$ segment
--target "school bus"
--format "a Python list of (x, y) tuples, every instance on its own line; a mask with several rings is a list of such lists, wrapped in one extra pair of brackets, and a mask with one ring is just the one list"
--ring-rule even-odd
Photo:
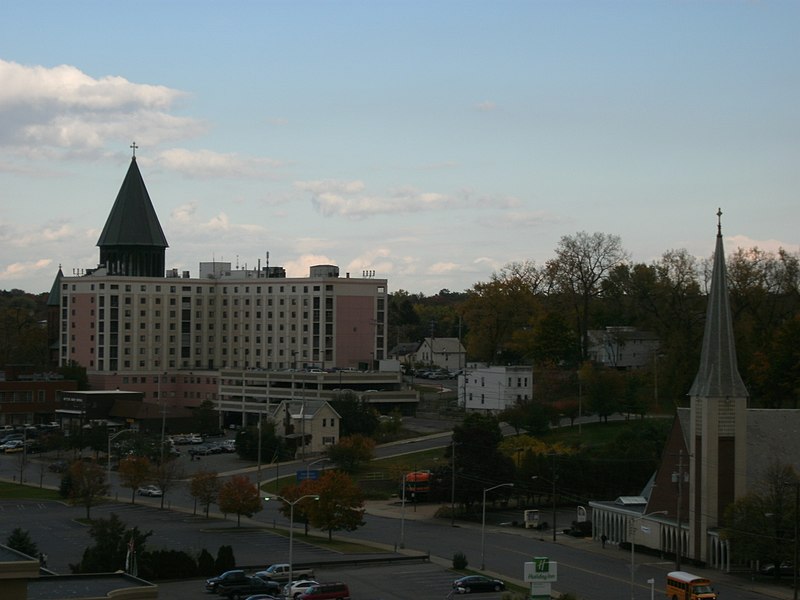
[(716, 592), (712, 589), (710, 580), (684, 571), (674, 571), (667, 574), (666, 595), (668, 600), (715, 600), (717, 596)]

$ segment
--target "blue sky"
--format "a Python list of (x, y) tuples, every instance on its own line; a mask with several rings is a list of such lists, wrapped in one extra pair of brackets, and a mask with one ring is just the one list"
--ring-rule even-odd
[(800, 35), (800, 3), (763, 1), (623, 1), (257, 2), (227, 1), (50, 2), (9, 0), (0, 7), (0, 289), (48, 290), (60, 263), (66, 273), (96, 266), (99, 254), (95, 245), (128, 167), (131, 141), (138, 143), (137, 159), (168, 240), (167, 265), (196, 274), (198, 262), (216, 259), (253, 267), (269, 253), (271, 265), (285, 265), (290, 276), (306, 276), (310, 264), (336, 264), (356, 277), (367, 268), (388, 279), (390, 289), (433, 294), (441, 289), (466, 290), (512, 261), (548, 261), (562, 236), (582, 231), (618, 234), (633, 261), (650, 263), (669, 249), (684, 248), (702, 258), (713, 252), (717, 207), (722, 207), (727, 251), (738, 246), (798, 252), (800, 213)]

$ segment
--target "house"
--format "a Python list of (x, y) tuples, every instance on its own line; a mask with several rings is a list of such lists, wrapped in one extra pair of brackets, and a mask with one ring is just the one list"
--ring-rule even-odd
[(460, 403), (468, 411), (484, 411), (488, 413), (494, 413), (502, 411), (512, 406), (518, 402), (527, 401), (533, 399), (533, 369), (529, 366), (482, 366), (474, 365), (465, 369), (465, 373), (459, 376), (458, 382)]
[(459, 338), (442, 338), (428, 337), (423, 339), (414, 352), (407, 355), (412, 365), (420, 365), (431, 366), (453, 372), (463, 369), (466, 363), (466, 351)]
[(640, 331), (633, 327), (621, 326), (610, 326), (602, 330), (588, 330), (588, 358), (596, 364), (618, 369), (632, 369), (652, 366), (658, 354), (659, 346), (659, 340), (655, 333)]
[(339, 442), (340, 416), (328, 402), (319, 400), (295, 401), (287, 400), (278, 404), (268, 417), (275, 423), (277, 435), (288, 440), (296, 440), (297, 455), (302, 456), (316, 455), (326, 452), (329, 447)]

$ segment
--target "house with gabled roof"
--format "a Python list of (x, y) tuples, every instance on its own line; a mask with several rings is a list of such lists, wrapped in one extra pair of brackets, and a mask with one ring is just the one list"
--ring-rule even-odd
[(269, 418), (274, 422), (277, 436), (294, 441), (298, 456), (307, 456), (325, 453), (329, 447), (338, 444), (341, 418), (339, 414), (326, 400), (284, 400), (272, 409)]

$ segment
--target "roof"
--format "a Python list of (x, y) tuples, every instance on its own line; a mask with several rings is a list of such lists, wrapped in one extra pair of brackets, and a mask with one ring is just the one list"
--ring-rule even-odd
[(700, 364), (695, 380), (689, 391), (689, 396), (711, 398), (747, 398), (749, 395), (739, 373), (737, 361), (731, 311), (729, 303), (725, 260), (721, 229), (718, 225), (711, 286), (709, 295)]
[(48, 296), (47, 302), (47, 306), (60, 306), (61, 296), (60, 292), (61, 286), (61, 280), (63, 277), (63, 272), (60, 266), (58, 272), (55, 278)]
[(433, 353), (463, 353), (466, 351), (458, 338), (433, 337), (435, 338), (428, 337), (424, 339), (424, 343), (431, 347)]
[(404, 342), (398, 344), (391, 349), (389, 353), (390, 356), (403, 356), (415, 353), (418, 349), (420, 345), (420, 342)]
[(272, 418), (276, 419), (283, 416), (284, 407), (288, 407), (288, 411), (292, 418), (297, 419), (301, 419), (301, 412), (305, 419), (313, 419), (317, 412), (326, 406), (337, 418), (341, 417), (338, 413), (327, 401), (321, 400), (308, 400), (304, 401), (298, 400), (284, 400), (277, 405), (272, 412)]
[(168, 244), (153, 206), (135, 159), (137, 158), (133, 157), (127, 173), (97, 244), (101, 247), (114, 246), (150, 246), (160, 248), (167, 248)]

